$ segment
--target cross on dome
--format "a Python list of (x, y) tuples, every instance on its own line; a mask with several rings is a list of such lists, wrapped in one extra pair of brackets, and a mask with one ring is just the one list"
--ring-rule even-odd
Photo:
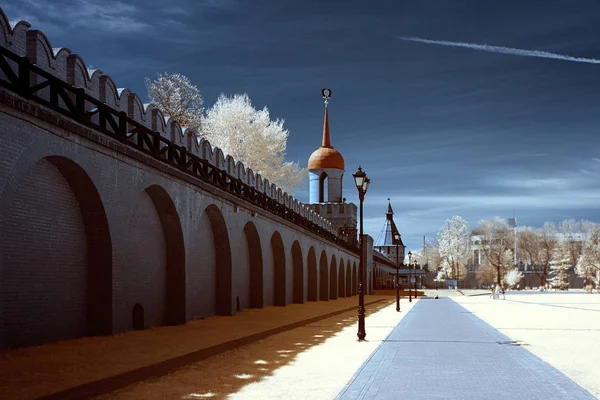
[[(322, 142), (321, 147), (312, 153), (308, 162), (308, 170), (321, 169), (336, 169), (345, 170), (345, 165), (343, 156), (336, 150), (331, 145), (330, 132), (328, 118), (328, 102), (329, 98), (324, 96), (325, 100), (325, 111)], [(329, 89), (324, 89), (323, 92), (324, 92)], [(329, 90), (329, 97), (331, 92)]]

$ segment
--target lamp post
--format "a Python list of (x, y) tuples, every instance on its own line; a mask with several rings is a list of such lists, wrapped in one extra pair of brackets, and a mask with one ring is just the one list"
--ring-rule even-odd
[(417, 299), (417, 289), (416, 285), (417, 281), (416, 268), (418, 264), (415, 260), (414, 268), (413, 269), (415, 270), (414, 285), (414, 298)]
[(411, 272), (412, 258), (412, 252), (410, 251), (408, 252), (409, 260), (408, 266), (409, 272), (409, 280), (408, 278), (409, 287), (408, 285), (409, 291), (409, 302), (412, 302), (412, 293), (411, 280), (412, 276)]
[(358, 281), (358, 293), (359, 297), (358, 316), (358, 331), (357, 335), (360, 342), (366, 338), (365, 323), (364, 294), (363, 291), (363, 276), (364, 272), (363, 253), (363, 245), (362, 241), (363, 237), (363, 207), (364, 197), (368, 189), (370, 182), (369, 178), (367, 178), (366, 173), (362, 171), (361, 167), (359, 166), (358, 171), (353, 175), (359, 196), (360, 206), (360, 243), (359, 241), (360, 249), (359, 274)]
[[(396, 241), (396, 271), (397, 269), (396, 278), (396, 311), (400, 313), (400, 305), (399, 284), (399, 267), (400, 269), (399, 260), (399, 249), (400, 235), (399, 233), (395, 233), (394, 238)], [(403, 248), (403, 252), (404, 254), (404, 250)]]

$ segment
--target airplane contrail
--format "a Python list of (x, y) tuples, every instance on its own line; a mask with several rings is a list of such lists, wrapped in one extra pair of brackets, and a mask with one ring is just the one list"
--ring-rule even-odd
[(600, 60), (598, 59), (576, 57), (536, 50), (528, 50), (482, 44), (469, 43), (463, 42), (456, 42), (441, 40), (433, 40), (415, 37), (396, 36), (397, 39), (407, 41), (453, 47), (460, 47), (472, 49), (472, 50), (506, 54), (520, 56), (544, 58), (555, 59), (575, 62), (596, 64), (600, 64)]

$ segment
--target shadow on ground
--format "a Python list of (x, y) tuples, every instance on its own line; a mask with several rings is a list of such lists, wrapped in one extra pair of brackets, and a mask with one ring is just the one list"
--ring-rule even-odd
[[(192, 364), (164, 376), (140, 382), (100, 397), (102, 399), (200, 399), (204, 398), (223, 399), (232, 394), (239, 392), (244, 386), (261, 380), (276, 373), (278, 369), (293, 362), (297, 356), (311, 348), (322, 344), (348, 326), (357, 324), (356, 311), (350, 311), (342, 314), (305, 325), (214, 356)], [(366, 307), (367, 314), (372, 314), (393, 303), (393, 299), (387, 299)]]

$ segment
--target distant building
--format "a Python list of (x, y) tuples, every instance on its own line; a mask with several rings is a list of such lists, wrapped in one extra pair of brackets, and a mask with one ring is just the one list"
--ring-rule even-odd
[(406, 248), (393, 218), (394, 213), (390, 201), (386, 213), (386, 219), (377, 239), (374, 243), (374, 266), (378, 279), (375, 280), (377, 289), (391, 289), (395, 288), (395, 283), (396, 268), (400, 268), (398, 272), (400, 284), (402, 288), (408, 287), (409, 281), (409, 276), (416, 277), (416, 286), (420, 289), (425, 271), (421, 269), (417, 269), (409, 270), (404, 264)]
[[(517, 246), (518, 233), (532, 228), (525, 226), (518, 226), (515, 218), (509, 218), (505, 220), (506, 226), (514, 231), (514, 243), (513, 247), (514, 261), (514, 266), (518, 268), (524, 275), (520, 283), (521, 288), (527, 287), (532, 288), (539, 287), (540, 281), (531, 264), (520, 255)], [(475, 231), (471, 234), (471, 246), (472, 256), (469, 262), (466, 266), (468, 273), (467, 277), (461, 283), (465, 288), (474, 287), (479, 287), (479, 283), (476, 278), (476, 273), (482, 262), (483, 257), (485, 257), (481, 236)], [(570, 267), (568, 277), (568, 284), (569, 288), (583, 288), (583, 279), (575, 274), (574, 266)], [(570, 240), (577, 242), (582, 242), (584, 238), (584, 234), (580, 232), (570, 234)], [(555, 237), (560, 240), (565, 239), (564, 234), (557, 232)]]

